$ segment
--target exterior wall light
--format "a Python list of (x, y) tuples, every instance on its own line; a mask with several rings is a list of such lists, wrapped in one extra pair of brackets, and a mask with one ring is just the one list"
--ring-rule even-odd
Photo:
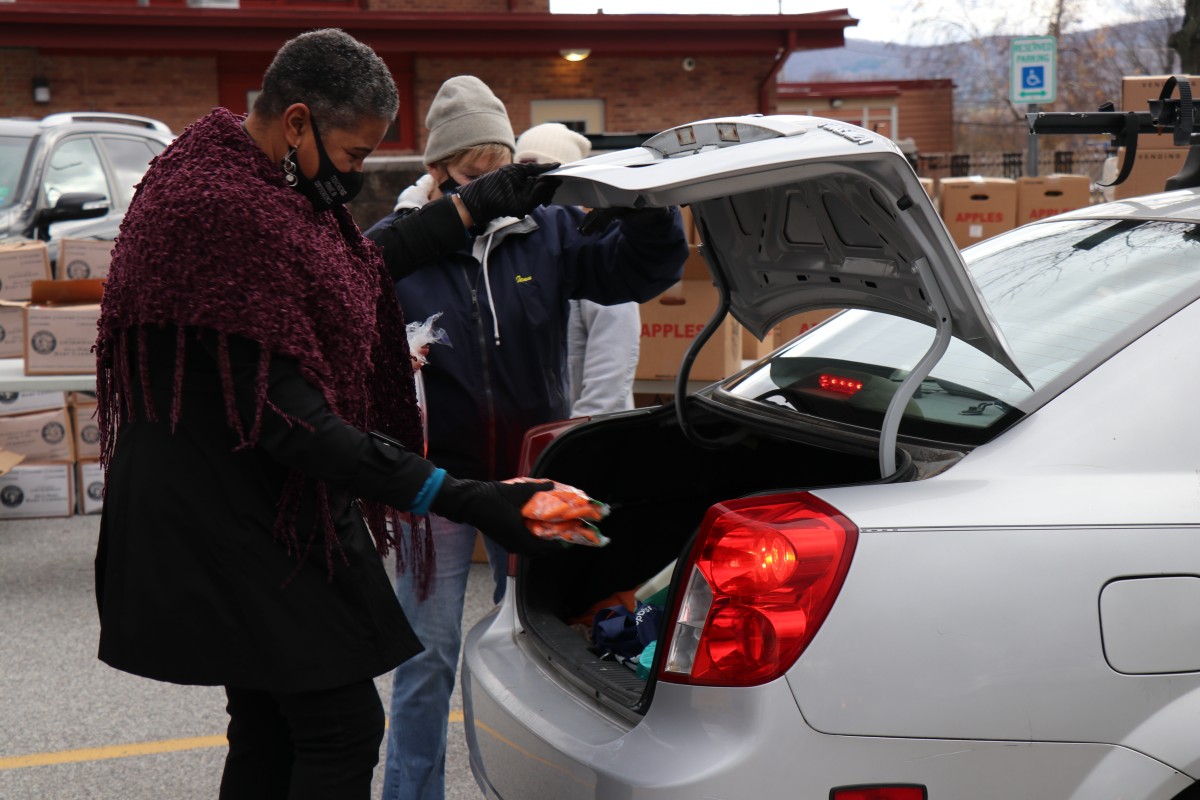
[(560, 55), (566, 60), (572, 62), (577, 62), (582, 61), (589, 57), (590, 53), (590, 49), (582, 48), (573, 48), (571, 49), (560, 49)]
[(32, 81), (32, 94), (34, 103), (45, 104), (51, 102), (51, 95), (50, 84), (47, 78), (40, 76), (35, 76)]

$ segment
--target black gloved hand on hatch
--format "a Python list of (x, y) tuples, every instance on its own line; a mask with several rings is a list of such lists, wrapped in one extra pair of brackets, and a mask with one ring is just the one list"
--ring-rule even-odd
[(614, 220), (655, 221), (661, 221), (670, 217), (672, 213), (671, 207), (645, 207), (641, 208), (621, 207), (592, 208), (584, 217), (577, 227), (579, 233), (585, 235), (591, 235), (603, 232)]
[(432, 512), (456, 522), (472, 525), (510, 552), (529, 556), (561, 551), (561, 543), (540, 538), (530, 532), (522, 514), (522, 508), (535, 493), (554, 489), (553, 482), (529, 482), (507, 483), (490, 481), (460, 480), (447, 475), (430, 508)]
[(560, 183), (557, 179), (540, 177), (546, 172), (557, 168), (559, 164), (515, 163), (505, 166), (484, 175), (460, 187), (457, 192), (476, 226), (483, 225), (500, 216), (524, 217), (537, 206), (546, 204), (551, 200)]

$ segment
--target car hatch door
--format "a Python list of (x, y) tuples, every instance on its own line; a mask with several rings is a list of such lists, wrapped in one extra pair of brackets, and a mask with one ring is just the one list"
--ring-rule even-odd
[[(635, 207), (690, 206), (700, 230), (703, 251), (710, 269), (729, 289), (731, 315), (760, 339), (781, 320), (805, 309), (856, 308), (875, 310), (950, 329), (953, 336), (978, 348), (1018, 376), (1024, 378), (945, 227), (905, 156), (891, 140), (859, 127), (823, 118), (795, 116), (748, 116), (704, 120), (663, 131), (639, 147), (595, 156), (550, 173), (562, 181), (553, 201), (593, 207)], [(945, 308), (951, 319), (940, 319), (939, 306)]]

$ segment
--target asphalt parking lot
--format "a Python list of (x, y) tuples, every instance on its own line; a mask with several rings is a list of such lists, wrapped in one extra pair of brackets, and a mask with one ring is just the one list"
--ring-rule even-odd
[[(142, 679), (113, 670), (95, 658), (98, 635), (92, 569), (99, 517), (0, 521), (0, 800), (211, 800), (216, 797), (225, 751), (224, 693), (219, 687), (184, 687)], [(462, 726), (461, 699), (456, 688), (451, 710), (446, 795), (449, 800), (473, 800), (481, 795), (469, 770)], [(467, 626), (490, 609), (487, 566), (477, 564), (472, 571), (464, 619)], [(386, 708), (390, 694), (390, 675), (376, 680)], [(375, 798), (381, 797), (383, 749), (372, 790)]]

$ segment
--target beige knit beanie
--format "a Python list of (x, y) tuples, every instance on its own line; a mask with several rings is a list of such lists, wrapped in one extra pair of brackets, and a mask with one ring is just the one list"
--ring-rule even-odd
[(426, 116), (426, 124), (429, 134), (424, 156), (425, 165), (435, 163), (455, 153), (477, 145), (498, 144), (506, 146), (511, 150), (515, 149), (514, 134), (503, 102), (493, 94), (489, 87), (476, 77), (465, 75), (447, 79), (439, 89)]
[(515, 161), (519, 162), (556, 163), (565, 164), (580, 160), (588, 156), (591, 150), (591, 143), (586, 137), (572, 130), (561, 123), (553, 122), (537, 125), (527, 130), (517, 139)]

